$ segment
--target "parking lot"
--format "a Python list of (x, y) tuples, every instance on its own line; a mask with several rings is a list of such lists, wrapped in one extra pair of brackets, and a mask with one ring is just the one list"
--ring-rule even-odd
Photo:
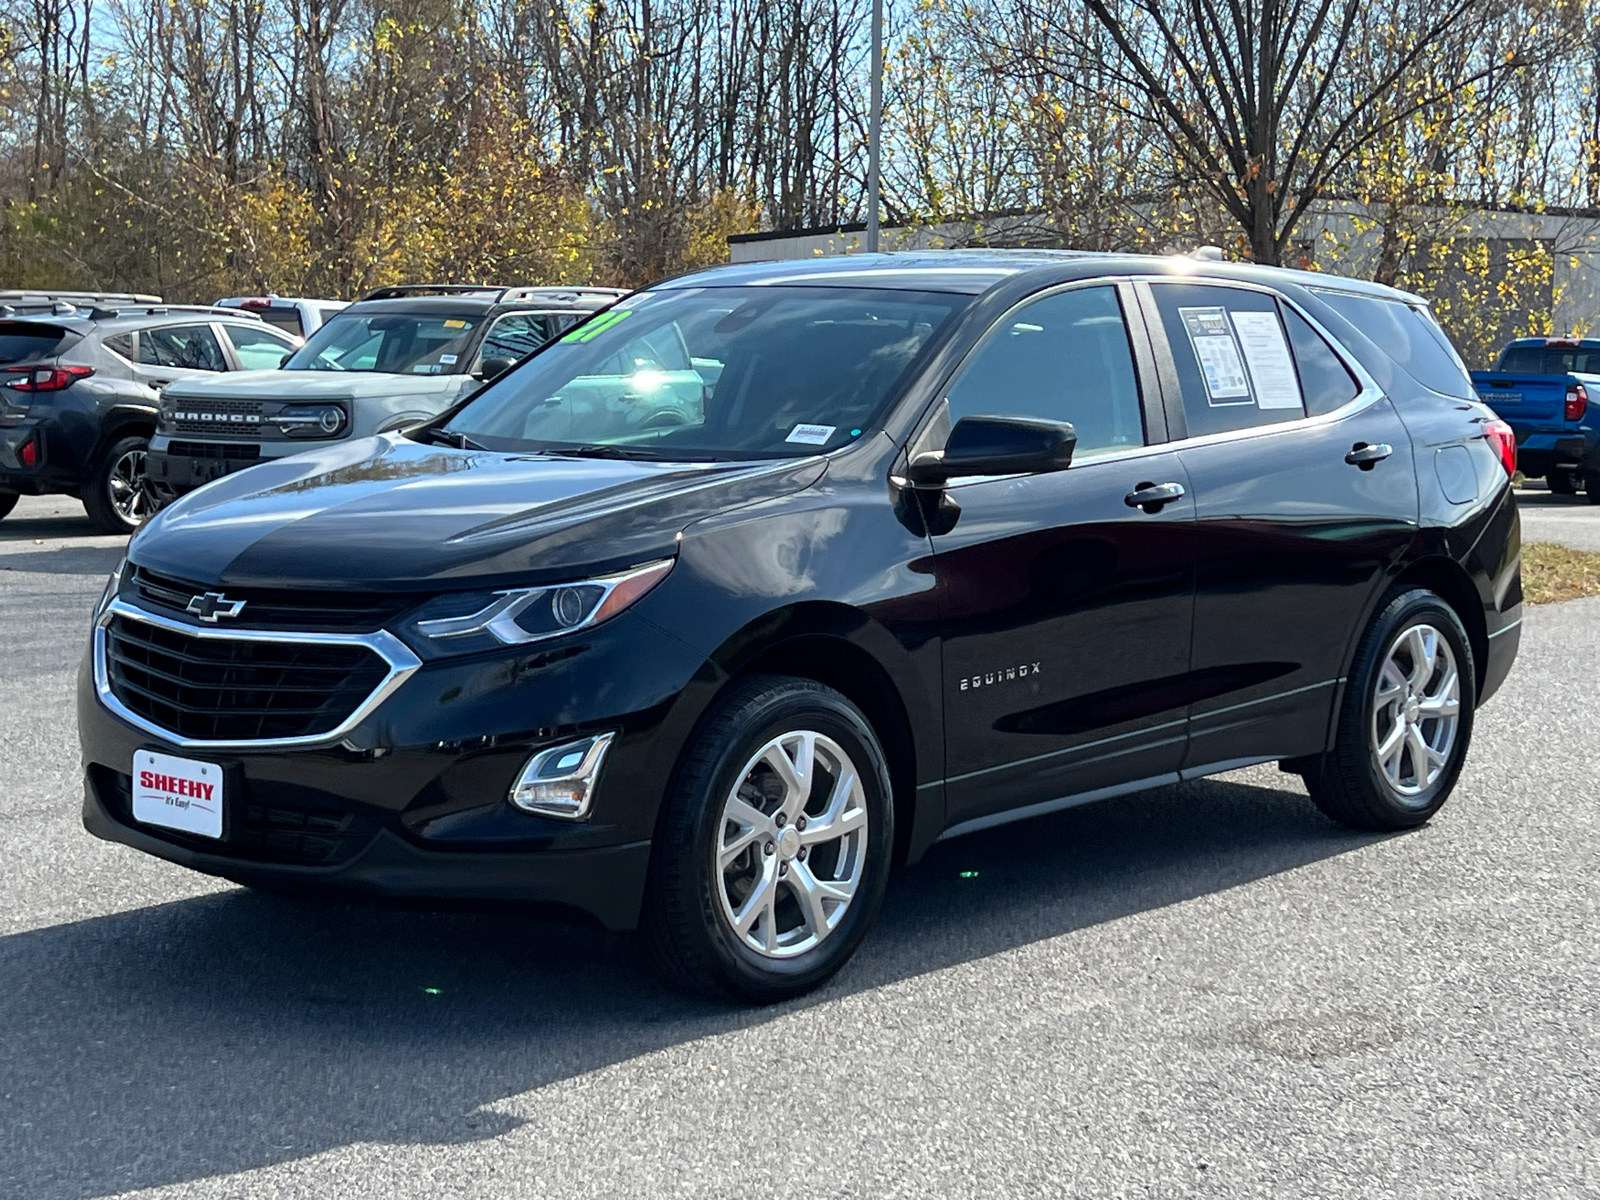
[[(0, 1196), (948, 1196), (1575, 1196), (1600, 1194), (1600, 892), (1595, 717), (1600, 708), (1600, 598), (1529, 610), (1516, 672), (1482, 713), (1457, 795), (1429, 827), (1400, 837), (1350, 834), (1313, 810), (1297, 780), (1265, 766), (945, 842), (892, 883), (883, 914), (859, 956), (817, 995), (764, 1010), (740, 1010), (686, 998), (658, 983), (633, 940), (520, 912), (307, 903), (252, 893), (96, 840), (82, 831), (72, 691), (90, 608), (123, 540), (96, 536), (75, 501), (25, 499), (0, 526), (0, 680), (5, 712), (0, 801)], [(1600, 505), (1526, 491), (1523, 536), (1600, 551)]]

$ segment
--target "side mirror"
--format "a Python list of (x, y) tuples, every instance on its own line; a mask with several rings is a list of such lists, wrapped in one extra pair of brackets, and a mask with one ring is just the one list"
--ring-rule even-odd
[(277, 365), (277, 369), (282, 369), (283, 365), (292, 357), (295, 352), (295, 348), (290, 348), (284, 350), (280, 356)]
[(481, 381), (489, 381), (513, 367), (516, 360), (502, 357), (484, 358), (475, 377)]
[(914, 484), (939, 486), (951, 478), (969, 476), (1048, 473), (1068, 468), (1077, 439), (1071, 423), (995, 416), (971, 416), (957, 422), (943, 450), (920, 453), (909, 465), (908, 476)]

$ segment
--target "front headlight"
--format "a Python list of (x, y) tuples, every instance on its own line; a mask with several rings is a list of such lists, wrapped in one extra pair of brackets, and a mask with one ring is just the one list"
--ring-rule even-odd
[(284, 435), (291, 438), (330, 438), (338, 435), (345, 427), (346, 415), (342, 407), (332, 404), (303, 404), (283, 407), (273, 420)]
[(128, 559), (124, 556), (119, 562), (109, 577), (95, 606), (93, 616), (93, 622), (97, 623), (118, 593), (121, 583), (123, 573), (127, 566)]
[(656, 586), (671, 571), (674, 559), (653, 562), (626, 572), (571, 583), (494, 592), (461, 593), (437, 597), (423, 605), (407, 623), (437, 650), (446, 653), (467, 653), (500, 645), (519, 645), (543, 640), (595, 626), (625, 610)]

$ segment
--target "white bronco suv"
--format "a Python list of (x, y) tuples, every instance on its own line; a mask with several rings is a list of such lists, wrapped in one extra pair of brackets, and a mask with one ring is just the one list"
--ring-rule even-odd
[(146, 469), (146, 485), (156, 507), (222, 475), (334, 441), (359, 438), (408, 427), (437, 415), (541, 345), (627, 294), (621, 290), (594, 288), (510, 288), (467, 285), (384, 287), (336, 314), (278, 369), (237, 372), (224, 380), (182, 379), (165, 388)]

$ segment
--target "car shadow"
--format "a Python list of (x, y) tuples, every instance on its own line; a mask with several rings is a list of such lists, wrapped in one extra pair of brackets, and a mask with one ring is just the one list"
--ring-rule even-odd
[(69, 545), (57, 549), (16, 553), (0, 553), (0, 570), (51, 575), (79, 575), (108, 576), (126, 553), (124, 546), (82, 547)]
[(896, 875), (875, 930), (843, 973), (814, 996), (764, 1009), (742, 1009), (684, 996), (657, 981), (637, 940), (519, 911), (466, 911), (288, 900), (239, 889), (0, 938), (0, 1141), (0, 1195), (86, 1198), (257, 1168), (357, 1142), (440, 1144), (492, 1138), (521, 1123), (490, 1108), (497, 1101), (673, 1045), (770, 1021), (797, 1009), (1251, 882), (1361, 847), (1377, 840), (1332, 826), (1298, 791), (1206, 779), (941, 843), (920, 864)]
[(41, 514), (33, 511), (13, 512), (0, 521), (0, 543), (39, 539), (111, 536), (98, 529), (75, 500), (62, 499), (63, 511), (58, 513)]

